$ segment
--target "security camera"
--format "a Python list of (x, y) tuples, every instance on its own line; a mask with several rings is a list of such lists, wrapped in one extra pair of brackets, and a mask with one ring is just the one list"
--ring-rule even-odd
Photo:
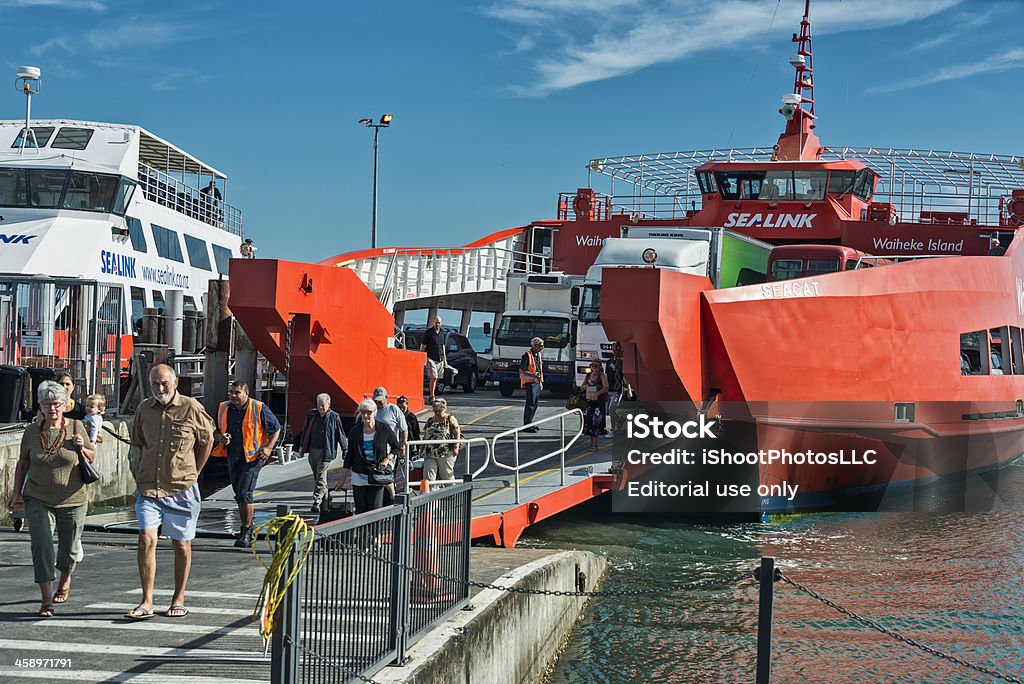
[(797, 108), (797, 107), (791, 104), (786, 104), (777, 111), (785, 117), (787, 121), (792, 120), (793, 117)]
[(791, 120), (795, 114), (801, 103), (802, 99), (799, 94), (792, 93), (788, 93), (780, 97), (783, 105), (778, 111), (788, 120)]

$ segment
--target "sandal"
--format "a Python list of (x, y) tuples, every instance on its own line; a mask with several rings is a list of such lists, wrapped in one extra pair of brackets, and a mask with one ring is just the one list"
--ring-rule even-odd
[(38, 612), (38, 616), (42, 618), (47, 618), (54, 617), (54, 609), (52, 604), (42, 604), (40, 609)]
[(53, 597), (53, 604), (63, 604), (68, 600), (71, 586), (70, 577), (66, 586), (62, 588), (58, 588)]
[(139, 621), (151, 618), (155, 616), (154, 612), (150, 609), (143, 608), (141, 604), (125, 613), (123, 617), (133, 620)]
[(167, 617), (174, 618), (182, 618), (188, 615), (190, 611), (184, 604), (174, 604), (163, 614)]

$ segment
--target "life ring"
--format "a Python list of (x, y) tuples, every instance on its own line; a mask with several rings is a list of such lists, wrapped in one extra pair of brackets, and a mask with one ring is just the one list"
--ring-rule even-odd
[(1024, 225), (1024, 199), (1019, 198), (1015, 198), (1006, 204), (1009, 223), (1016, 226)]
[(573, 204), (573, 208), (577, 218), (590, 217), (592, 209), (592, 201), (590, 196), (579, 192), (574, 199)]

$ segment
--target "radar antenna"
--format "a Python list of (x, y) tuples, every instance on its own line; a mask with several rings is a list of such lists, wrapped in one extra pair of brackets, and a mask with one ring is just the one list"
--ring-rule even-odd
[(26, 105), (25, 126), (21, 133), (19, 154), (24, 154), (25, 149), (29, 144), (29, 138), (31, 137), (31, 147), (38, 151), (38, 143), (30, 124), (31, 118), (31, 96), (40, 92), (41, 88), (41, 71), (38, 67), (30, 66), (19, 66), (16, 70), (16, 88), (26, 95)]

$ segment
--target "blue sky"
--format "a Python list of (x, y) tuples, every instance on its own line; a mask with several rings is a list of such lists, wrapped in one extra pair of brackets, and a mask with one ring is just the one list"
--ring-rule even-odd
[[(141, 0), (0, 0), (1, 60), (13, 83), (13, 66), (28, 63), (44, 69), (44, 92), (33, 102), (34, 115), (140, 124), (228, 174), (228, 201), (244, 210), (247, 234), (259, 245), (259, 256), (311, 261), (369, 246), (373, 134), (356, 121), (393, 112), (393, 127), (380, 133), (379, 241), (383, 245), (459, 245), (504, 228), (554, 217), (557, 195), (586, 184), (586, 162), (593, 157), (731, 146), (772, 145), (782, 128), (778, 97), (792, 88), (790, 35), (797, 30), (804, 0), (501, 0), (474, 2), (145, 2)], [(825, 145), (884, 146), (1004, 153), (1024, 153), (1019, 123), (1024, 97), (1023, 3), (958, 0), (831, 0), (812, 4), (818, 132)], [(12, 88), (0, 98), (0, 118), (23, 117), (23, 100)]]

